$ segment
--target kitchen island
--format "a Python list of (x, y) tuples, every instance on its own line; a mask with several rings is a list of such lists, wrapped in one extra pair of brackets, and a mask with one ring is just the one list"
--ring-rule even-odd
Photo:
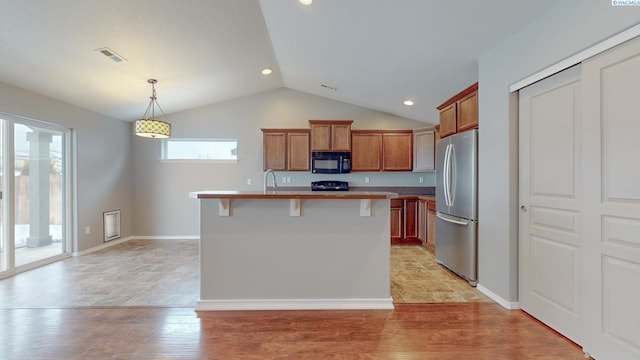
[(189, 193), (190, 197), (200, 200), (200, 295), (195, 311), (220, 310), (354, 309), (392, 309), (393, 305), (390, 292), (390, 199), (396, 197), (396, 193), (351, 191), (345, 192), (274, 191), (258, 192), (231, 191), (201, 191)]

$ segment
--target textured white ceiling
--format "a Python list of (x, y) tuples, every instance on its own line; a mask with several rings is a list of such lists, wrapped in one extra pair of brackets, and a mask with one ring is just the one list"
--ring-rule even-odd
[[(308, 8), (293, 0), (6, 0), (0, 2), (0, 81), (120, 119), (132, 120), (143, 115), (150, 93), (148, 78), (156, 78), (158, 100), (165, 112), (169, 113), (266, 91), (282, 86), (426, 122), (437, 121), (436, 105), (477, 80), (477, 61), (481, 54), (523, 27), (551, 5), (556, 0), (317, 0)], [(117, 64), (94, 49), (109, 47), (128, 60)], [(409, 109), (401, 104), (407, 97), (417, 104)], [(274, 68), (273, 75), (265, 76), (259, 72), (265, 67)], [(337, 87), (337, 92), (321, 87), (322, 83)]]

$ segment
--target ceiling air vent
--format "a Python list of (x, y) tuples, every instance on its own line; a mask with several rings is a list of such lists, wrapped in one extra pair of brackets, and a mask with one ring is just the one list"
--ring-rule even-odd
[(116, 62), (121, 62), (126, 61), (126, 59), (107, 47), (103, 47), (95, 50), (97, 51), (108, 57), (112, 60)]
[(320, 86), (329, 90), (336, 91), (337, 91), (337, 86), (334, 86), (323, 83), (321, 83)]

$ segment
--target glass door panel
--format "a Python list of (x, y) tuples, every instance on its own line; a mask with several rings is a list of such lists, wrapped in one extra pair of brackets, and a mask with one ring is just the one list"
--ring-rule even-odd
[(14, 123), (14, 192), (15, 200), (14, 217), (15, 267), (20, 266), (61, 254), (66, 252), (65, 219), (65, 191), (64, 166), (65, 132), (58, 131), (25, 124)]
[(5, 200), (5, 158), (5, 153), (4, 149), (5, 145), (5, 130), (6, 122), (0, 118), (0, 273), (6, 271), (10, 268), (9, 264), (10, 256), (9, 258), (10, 251), (7, 242), (6, 244), (5, 225), (5, 208), (4, 204)]

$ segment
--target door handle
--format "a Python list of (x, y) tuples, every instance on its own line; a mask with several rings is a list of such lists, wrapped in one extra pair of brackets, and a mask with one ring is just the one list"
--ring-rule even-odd
[(528, 210), (526, 206), (524, 205), (523, 204), (520, 208), (521, 212), (523, 213), (527, 213)]
[(460, 221), (448, 218), (443, 216), (439, 213), (436, 214), (437, 218), (438, 218), (444, 221), (452, 223), (459, 225), (467, 226), (469, 224), (468, 222)]

